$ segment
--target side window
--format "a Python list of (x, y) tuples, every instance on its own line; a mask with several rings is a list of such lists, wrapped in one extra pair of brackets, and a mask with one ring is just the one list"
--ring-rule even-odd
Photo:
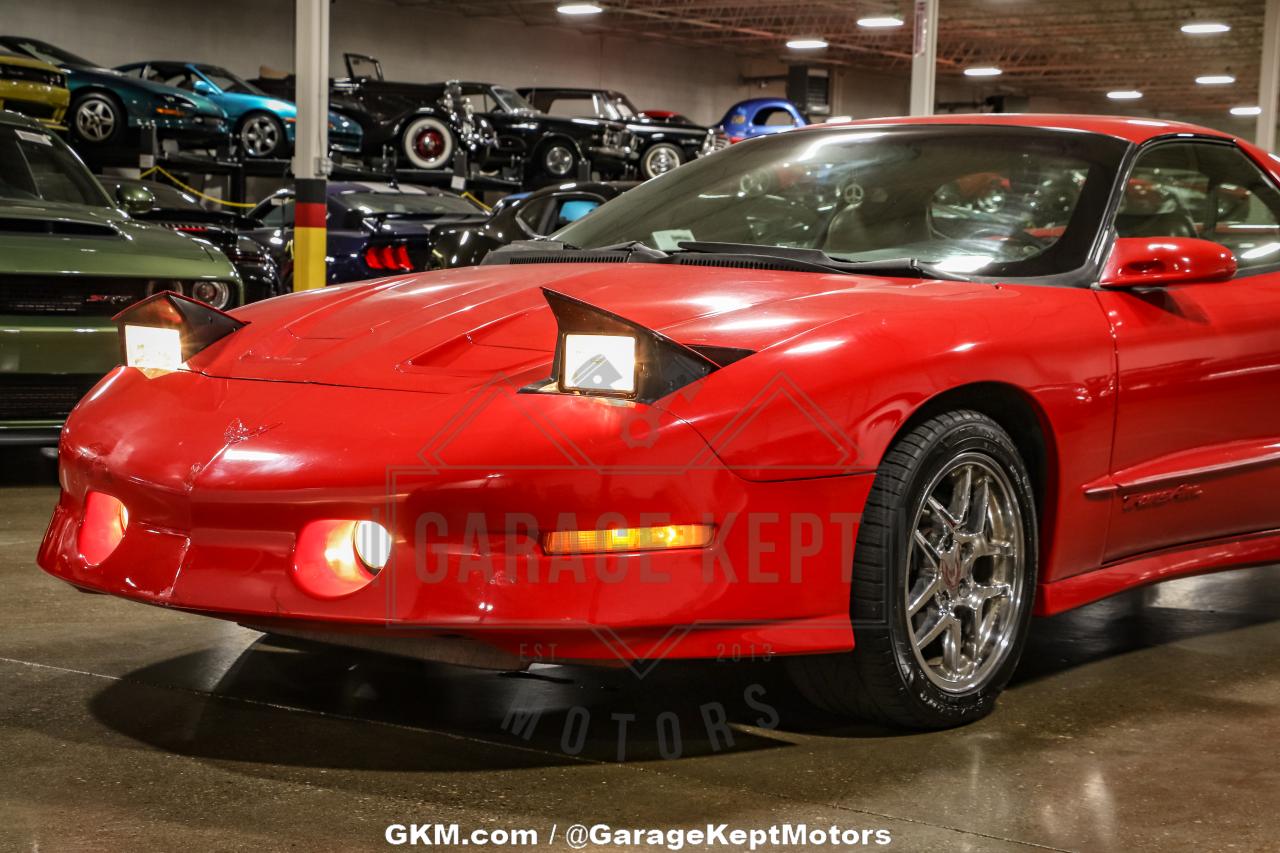
[(569, 197), (556, 200), (556, 211), (548, 233), (556, 231), (585, 216), (601, 204), (601, 200), (593, 197)]
[(596, 117), (597, 113), (594, 98), (589, 95), (582, 96), (576, 95), (558, 97), (551, 100), (549, 107), (543, 111), (551, 115), (575, 117)]
[(761, 109), (754, 115), (753, 124), (760, 126), (779, 126), (790, 127), (795, 125), (795, 119), (786, 109), (778, 107)]
[(294, 202), (293, 198), (287, 198), (282, 203), (271, 205), (269, 210), (262, 216), (261, 221), (265, 226), (276, 228), (292, 227), (294, 219)]
[(1189, 142), (1160, 144), (1140, 156), (1129, 179), (1115, 223), (1119, 237), (1198, 237), (1216, 242), (1233, 251), (1241, 270), (1280, 262), (1280, 193), (1244, 153), (1231, 145)]
[(554, 201), (551, 197), (538, 198), (528, 202), (517, 211), (516, 217), (524, 227), (533, 233), (539, 235), (544, 235), (549, 232), (544, 229), (543, 225), (547, 218), (547, 214)]

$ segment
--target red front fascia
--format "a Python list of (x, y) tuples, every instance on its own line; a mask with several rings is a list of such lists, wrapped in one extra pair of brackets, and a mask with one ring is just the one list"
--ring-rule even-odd
[[(736, 645), (759, 654), (834, 651), (851, 648), (848, 572), (857, 517), (872, 481), (866, 475), (771, 483), (752, 483), (723, 468), (692, 428), (651, 409), (653, 433), (630, 449), (558, 442), (575, 428), (615, 435), (638, 408), (583, 398), (504, 394), (459, 401), (446, 395), (211, 378), (182, 371), (148, 379), (134, 369), (119, 368), (72, 414), (62, 443), (62, 496), (39, 555), (41, 567), (77, 586), (251, 624), (284, 621), (387, 634), (421, 628), (475, 639), (515, 653), (529, 643), (555, 644), (557, 657), (606, 661), (618, 658), (713, 657)], [(310, 521), (330, 518), (379, 519), (395, 537), (392, 561), (369, 585), (343, 598), (310, 596), (292, 577), (297, 533)], [(719, 530), (715, 548), (601, 557), (547, 558), (537, 544), (537, 531), (599, 524), (714, 523)], [(79, 552), (76, 541), (89, 491), (108, 493), (128, 506), (128, 529), (116, 550), (94, 567)], [(481, 418), (466, 407), (509, 406)]]

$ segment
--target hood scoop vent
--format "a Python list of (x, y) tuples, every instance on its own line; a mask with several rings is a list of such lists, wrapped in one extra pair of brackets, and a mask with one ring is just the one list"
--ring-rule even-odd
[(71, 220), (0, 217), (0, 234), (14, 234), (64, 236), (88, 236), (115, 237), (119, 236), (118, 232), (110, 226), (96, 223)]

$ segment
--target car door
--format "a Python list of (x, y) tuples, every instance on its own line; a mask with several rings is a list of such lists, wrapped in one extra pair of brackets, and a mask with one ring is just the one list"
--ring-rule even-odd
[(1152, 143), (1136, 159), (1115, 223), (1120, 237), (1201, 237), (1231, 248), (1240, 267), (1232, 280), (1137, 290), (1100, 291), (1099, 298), (1113, 325), (1117, 350), (1118, 386), (1112, 482), (1093, 496), (1113, 502), (1106, 554), (1109, 561), (1162, 548), (1280, 527), (1280, 333), (1280, 195), (1272, 179), (1237, 146), (1225, 141), (1183, 140)]

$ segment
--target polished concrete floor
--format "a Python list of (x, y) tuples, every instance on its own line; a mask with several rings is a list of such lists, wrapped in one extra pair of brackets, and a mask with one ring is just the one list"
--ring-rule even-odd
[(384, 828), (395, 823), (459, 823), (463, 830), (528, 827), (546, 834), (576, 823), (659, 828), (719, 823), (747, 829), (785, 823), (890, 830), (895, 850), (1259, 851), (1280, 849), (1280, 567), (1183, 581), (1117, 598), (1034, 625), (1034, 637), (1017, 678), (991, 718), (962, 730), (918, 736), (828, 720), (789, 696), (785, 674), (777, 663), (663, 665), (640, 681), (627, 672), (548, 668), (526, 676), (485, 674), (373, 656), (279, 647), (240, 627), (77, 592), (38, 571), (32, 560), (57, 493), (51, 465), (34, 454), (6, 454), (0, 465), (0, 851), (357, 850), (384, 848)]

